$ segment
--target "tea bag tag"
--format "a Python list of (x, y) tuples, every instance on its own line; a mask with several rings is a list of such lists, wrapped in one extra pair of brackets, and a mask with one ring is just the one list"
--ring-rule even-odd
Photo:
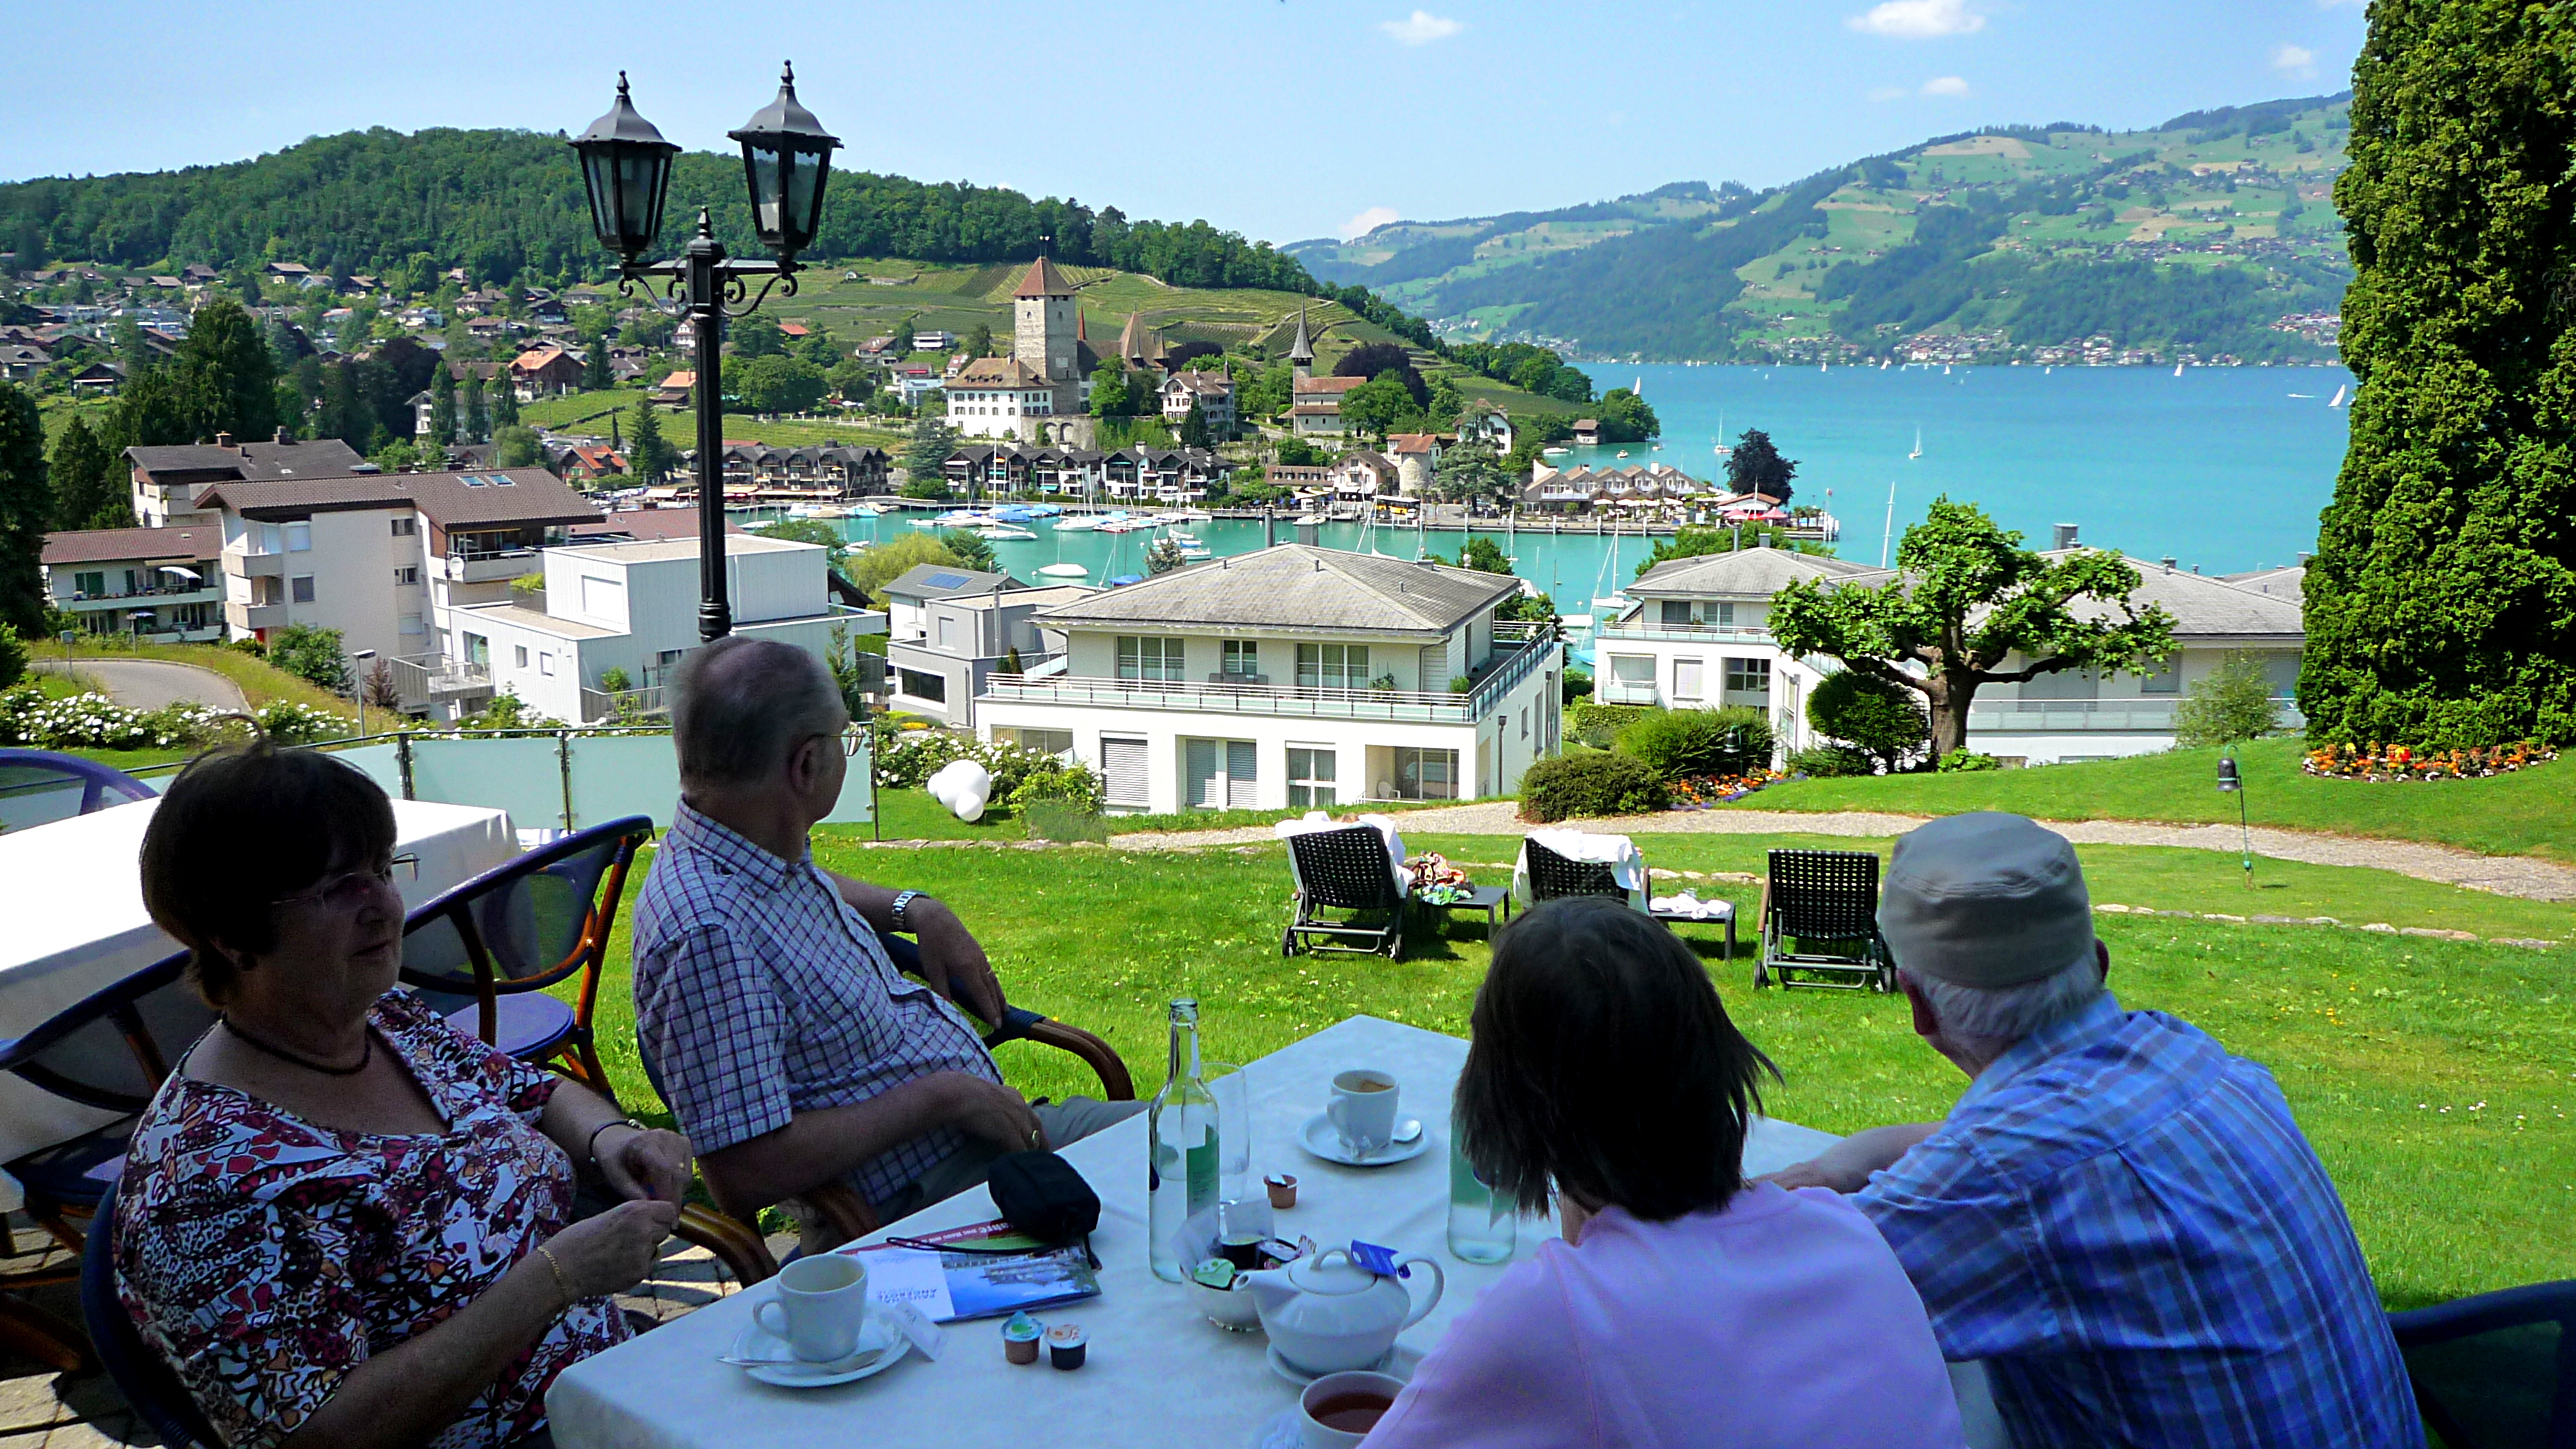
[(880, 1306), (879, 1310), (890, 1316), (904, 1336), (929, 1359), (935, 1361), (943, 1351), (946, 1332), (926, 1317), (917, 1306), (908, 1302)]
[(1353, 1240), (1349, 1247), (1349, 1255), (1354, 1263), (1379, 1277), (1399, 1277), (1404, 1275), (1396, 1262), (1394, 1249)]

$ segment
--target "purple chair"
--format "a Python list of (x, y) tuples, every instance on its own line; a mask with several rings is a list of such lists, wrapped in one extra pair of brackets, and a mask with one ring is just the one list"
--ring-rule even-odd
[(0, 748), (0, 829), (22, 829), (129, 802), (156, 798), (154, 790), (114, 767), (73, 755), (24, 748)]

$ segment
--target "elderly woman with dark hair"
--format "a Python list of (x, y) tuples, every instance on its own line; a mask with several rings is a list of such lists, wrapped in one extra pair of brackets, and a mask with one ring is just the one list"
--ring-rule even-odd
[(1472, 1012), (1472, 1047), (1454, 1099), (1459, 1145), (1481, 1179), (1529, 1213), (1557, 1205), (1564, 1235), (1504, 1274), (1426, 1359), (1366, 1443), (1379, 1446), (1781, 1445), (1956, 1449), (1963, 1441), (1954, 1395), (1922, 1306), (1899, 1264), (1866, 1219), (1831, 1192), (1746, 1184), (1741, 1159), (1769, 1062), (1733, 1027), (1696, 955), (1665, 927), (1609, 899), (1576, 899), (1543, 905), (1502, 930)]
[[(142, 847), (143, 896), (156, 922), (190, 948), (193, 980), (221, 1020), (185, 1054), (134, 1129), (121, 1182), (115, 1255), (122, 1301), (213, 1423), (233, 1445), (503, 1445), (543, 1430), (543, 1393), (560, 1369), (629, 1335), (612, 1295), (639, 1282), (671, 1228), (692, 1167), (685, 1138), (637, 1128), (599, 1095), (463, 1037), (397, 981), (405, 907), (393, 884), (394, 817), (383, 791), (356, 770), (324, 754), (259, 745), (214, 751), (180, 774), (157, 809)], [(627, 1201), (587, 1221), (571, 1221), (577, 1163)]]

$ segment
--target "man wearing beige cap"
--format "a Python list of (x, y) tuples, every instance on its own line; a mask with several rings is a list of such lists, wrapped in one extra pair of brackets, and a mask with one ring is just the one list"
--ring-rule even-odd
[(2123, 1010), (2106, 988), (2109, 949), (2094, 936), (2089, 897), (2071, 844), (2021, 816), (1980, 812), (1933, 821), (1898, 841), (1877, 914), (1921, 1037), (1973, 1080), (1944, 1121), (1865, 1130), (1774, 1180), (1851, 1192), (1908, 1269), (1948, 1359), (1984, 1359), (1996, 1406), (2018, 1449), (2114, 1445), (2423, 1445), (2407, 1377), (2343, 1206), (2268, 1071), (2165, 1013)]

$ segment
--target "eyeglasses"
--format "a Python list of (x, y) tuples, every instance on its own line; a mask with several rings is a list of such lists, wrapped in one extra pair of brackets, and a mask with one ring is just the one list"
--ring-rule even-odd
[(842, 734), (845, 758), (853, 758), (860, 753), (866, 742), (866, 735), (863, 729), (854, 727)]
[(393, 855), (383, 868), (346, 871), (329, 877), (312, 889), (271, 901), (272, 908), (282, 908), (317, 900), (328, 910), (338, 912), (354, 910), (364, 904), (376, 889), (394, 885), (398, 878), (405, 881), (417, 880), (419, 860), (415, 854)]

